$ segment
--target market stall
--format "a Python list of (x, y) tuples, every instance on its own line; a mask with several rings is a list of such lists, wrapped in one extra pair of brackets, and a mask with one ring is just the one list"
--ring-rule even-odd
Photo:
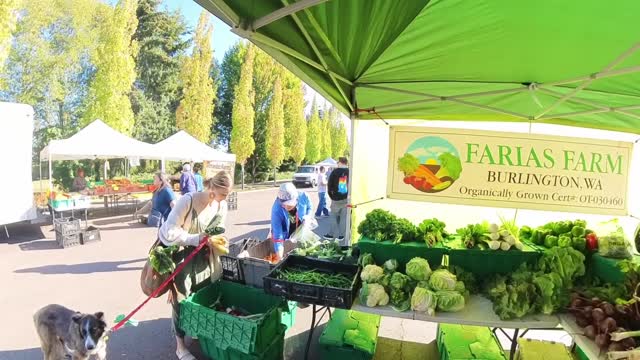
[[(577, 314), (571, 293), (602, 291), (608, 308), (615, 300), (605, 289), (616, 287), (622, 299), (633, 299), (633, 293), (616, 285), (597, 285), (604, 274), (592, 272), (601, 257), (629, 257), (628, 241), (633, 238), (639, 206), (636, 187), (639, 121), (640, 38), (634, 17), (640, 6), (634, 1), (562, 3), (549, 0), (527, 4), (505, 1), (456, 2), (446, 1), (301, 1), (296, 3), (265, 1), (248, 6), (232, 0), (203, 0), (197, 2), (288, 68), (352, 118), (349, 189), (351, 242), (382, 254), (397, 253), (399, 268), (393, 271), (418, 282), (430, 281), (407, 291), (380, 284), (385, 260), (376, 255), (355, 274), (332, 268), (353, 281), (335, 291), (312, 291), (294, 279), (275, 288), (265, 290), (291, 299), (298, 288), (306, 289), (307, 302), (322, 306), (352, 307), (356, 289), (369, 305), (359, 310), (375, 312), (391, 300), (404, 311), (409, 292), (412, 309), (428, 316), (393, 310), (384, 316), (407, 316), (433, 322), (529, 328), (551, 324), (539, 319), (522, 325), (498, 323), (491, 319), (486, 301), (449, 286), (465, 276), (483, 271), (483, 295), (501, 321), (525, 318), (529, 315)], [(606, 353), (614, 327), (608, 319), (592, 336)], [(428, 262), (423, 275), (408, 274), (412, 256)], [(291, 256), (268, 276), (280, 278), (281, 271), (302, 265)], [(388, 221), (363, 222), (376, 209), (384, 209)], [(452, 267), (480, 263), (484, 266), (457, 272)], [(430, 283), (436, 271), (449, 285)], [(515, 330), (510, 357), (521, 342)], [(494, 266), (508, 263), (515, 267), (503, 273)], [(596, 252), (591, 236), (593, 229), (600, 239)], [(560, 220), (571, 221), (571, 231), (559, 232), (570, 223), (552, 224)], [(604, 223), (613, 217), (620, 218), (620, 226)], [(628, 343), (610, 348), (636, 348)], [(619, 276), (627, 281), (632, 271)], [(608, 317), (620, 315), (607, 310)]]
[[(149, 184), (133, 184), (127, 180), (107, 180), (100, 182), (87, 182), (88, 188), (82, 193), (59, 193), (53, 190), (52, 177), (52, 161), (95, 159), (116, 159), (121, 158), (135, 161), (140, 158), (153, 159), (159, 159), (152, 145), (133, 139), (113, 129), (100, 120), (96, 120), (69, 138), (60, 140), (52, 140), (40, 153), (40, 160), (48, 162), (49, 170), (49, 204), (54, 212), (78, 210), (84, 211), (91, 206), (91, 196), (104, 197), (105, 207), (109, 204), (117, 205), (120, 198), (132, 193), (142, 193), (150, 191)], [(107, 169), (105, 164), (105, 179)]]

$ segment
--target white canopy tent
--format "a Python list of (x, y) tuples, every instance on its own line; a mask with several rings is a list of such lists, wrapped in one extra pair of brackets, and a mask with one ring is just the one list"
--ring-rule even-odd
[(69, 138), (60, 140), (52, 140), (40, 153), (40, 161), (49, 161), (49, 187), (51, 188), (52, 161), (57, 160), (109, 159), (124, 158), (135, 158), (160, 159), (153, 145), (133, 139), (121, 133), (110, 127), (100, 120), (96, 120)]
[(328, 158), (316, 164), (318, 166), (326, 166), (333, 167), (337, 166), (337, 161), (331, 158)]
[(235, 155), (216, 150), (198, 140), (184, 131), (180, 131), (157, 144), (153, 145), (154, 151), (162, 161), (162, 167), (164, 171), (164, 161), (184, 161), (197, 162), (208, 161), (231, 162), (235, 163), (236, 159)]

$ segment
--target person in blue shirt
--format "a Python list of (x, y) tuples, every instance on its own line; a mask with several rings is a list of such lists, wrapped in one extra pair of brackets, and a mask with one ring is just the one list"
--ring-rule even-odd
[(146, 204), (143, 208), (137, 211), (134, 215), (136, 217), (140, 214), (148, 214), (146, 221), (147, 225), (157, 227), (163, 222), (166, 221), (170, 213), (176, 202), (176, 197), (172, 189), (167, 175), (163, 172), (159, 172), (154, 175), (154, 184), (156, 188), (153, 193), (151, 201)]
[(182, 196), (189, 193), (196, 192), (196, 182), (193, 174), (191, 171), (191, 166), (188, 162), (183, 165), (183, 171), (180, 178), (180, 189)]
[(194, 165), (194, 176), (196, 187), (196, 191), (198, 192), (202, 192), (204, 189), (203, 178), (201, 174), (200, 173), (200, 166), (196, 165), (195, 167)]
[(281, 185), (276, 199), (272, 207), (271, 214), (271, 237), (274, 243), (281, 242), (288, 239), (302, 223), (306, 217), (312, 215), (313, 206), (311, 201), (305, 192), (300, 191), (290, 182)]

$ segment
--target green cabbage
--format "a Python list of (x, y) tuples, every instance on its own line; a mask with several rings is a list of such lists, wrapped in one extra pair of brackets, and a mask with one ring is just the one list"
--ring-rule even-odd
[(432, 316), (435, 312), (435, 309), (437, 305), (437, 299), (435, 294), (431, 290), (420, 287), (416, 287), (411, 298), (411, 309), (420, 312), (426, 313)]
[(437, 308), (442, 311), (449, 312), (455, 312), (459, 311), (463, 309), (465, 305), (465, 300), (463, 295), (455, 291), (449, 290), (445, 290), (436, 292), (437, 302)]
[(391, 287), (395, 289), (404, 289), (407, 285), (410, 279), (409, 277), (399, 272), (395, 272), (391, 277), (390, 284)]
[(435, 291), (446, 290), (455, 290), (457, 280), (456, 276), (451, 273), (447, 270), (443, 269), (440, 269), (433, 272), (429, 278), (429, 287)]
[(408, 262), (406, 266), (406, 274), (413, 279), (417, 281), (424, 281), (428, 280), (432, 272), (428, 262), (426, 259), (415, 257)]
[(386, 273), (392, 273), (396, 271), (398, 267), (398, 261), (394, 259), (389, 259), (391, 260), (387, 260), (383, 265), (383, 268)]

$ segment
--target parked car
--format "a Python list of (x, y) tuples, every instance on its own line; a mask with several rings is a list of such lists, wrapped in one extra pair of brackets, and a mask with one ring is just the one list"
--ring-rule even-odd
[(306, 186), (317, 187), (317, 176), (319, 172), (319, 166), (315, 165), (302, 165), (304, 166), (299, 166), (295, 173), (293, 177), (293, 184), (297, 187)]

